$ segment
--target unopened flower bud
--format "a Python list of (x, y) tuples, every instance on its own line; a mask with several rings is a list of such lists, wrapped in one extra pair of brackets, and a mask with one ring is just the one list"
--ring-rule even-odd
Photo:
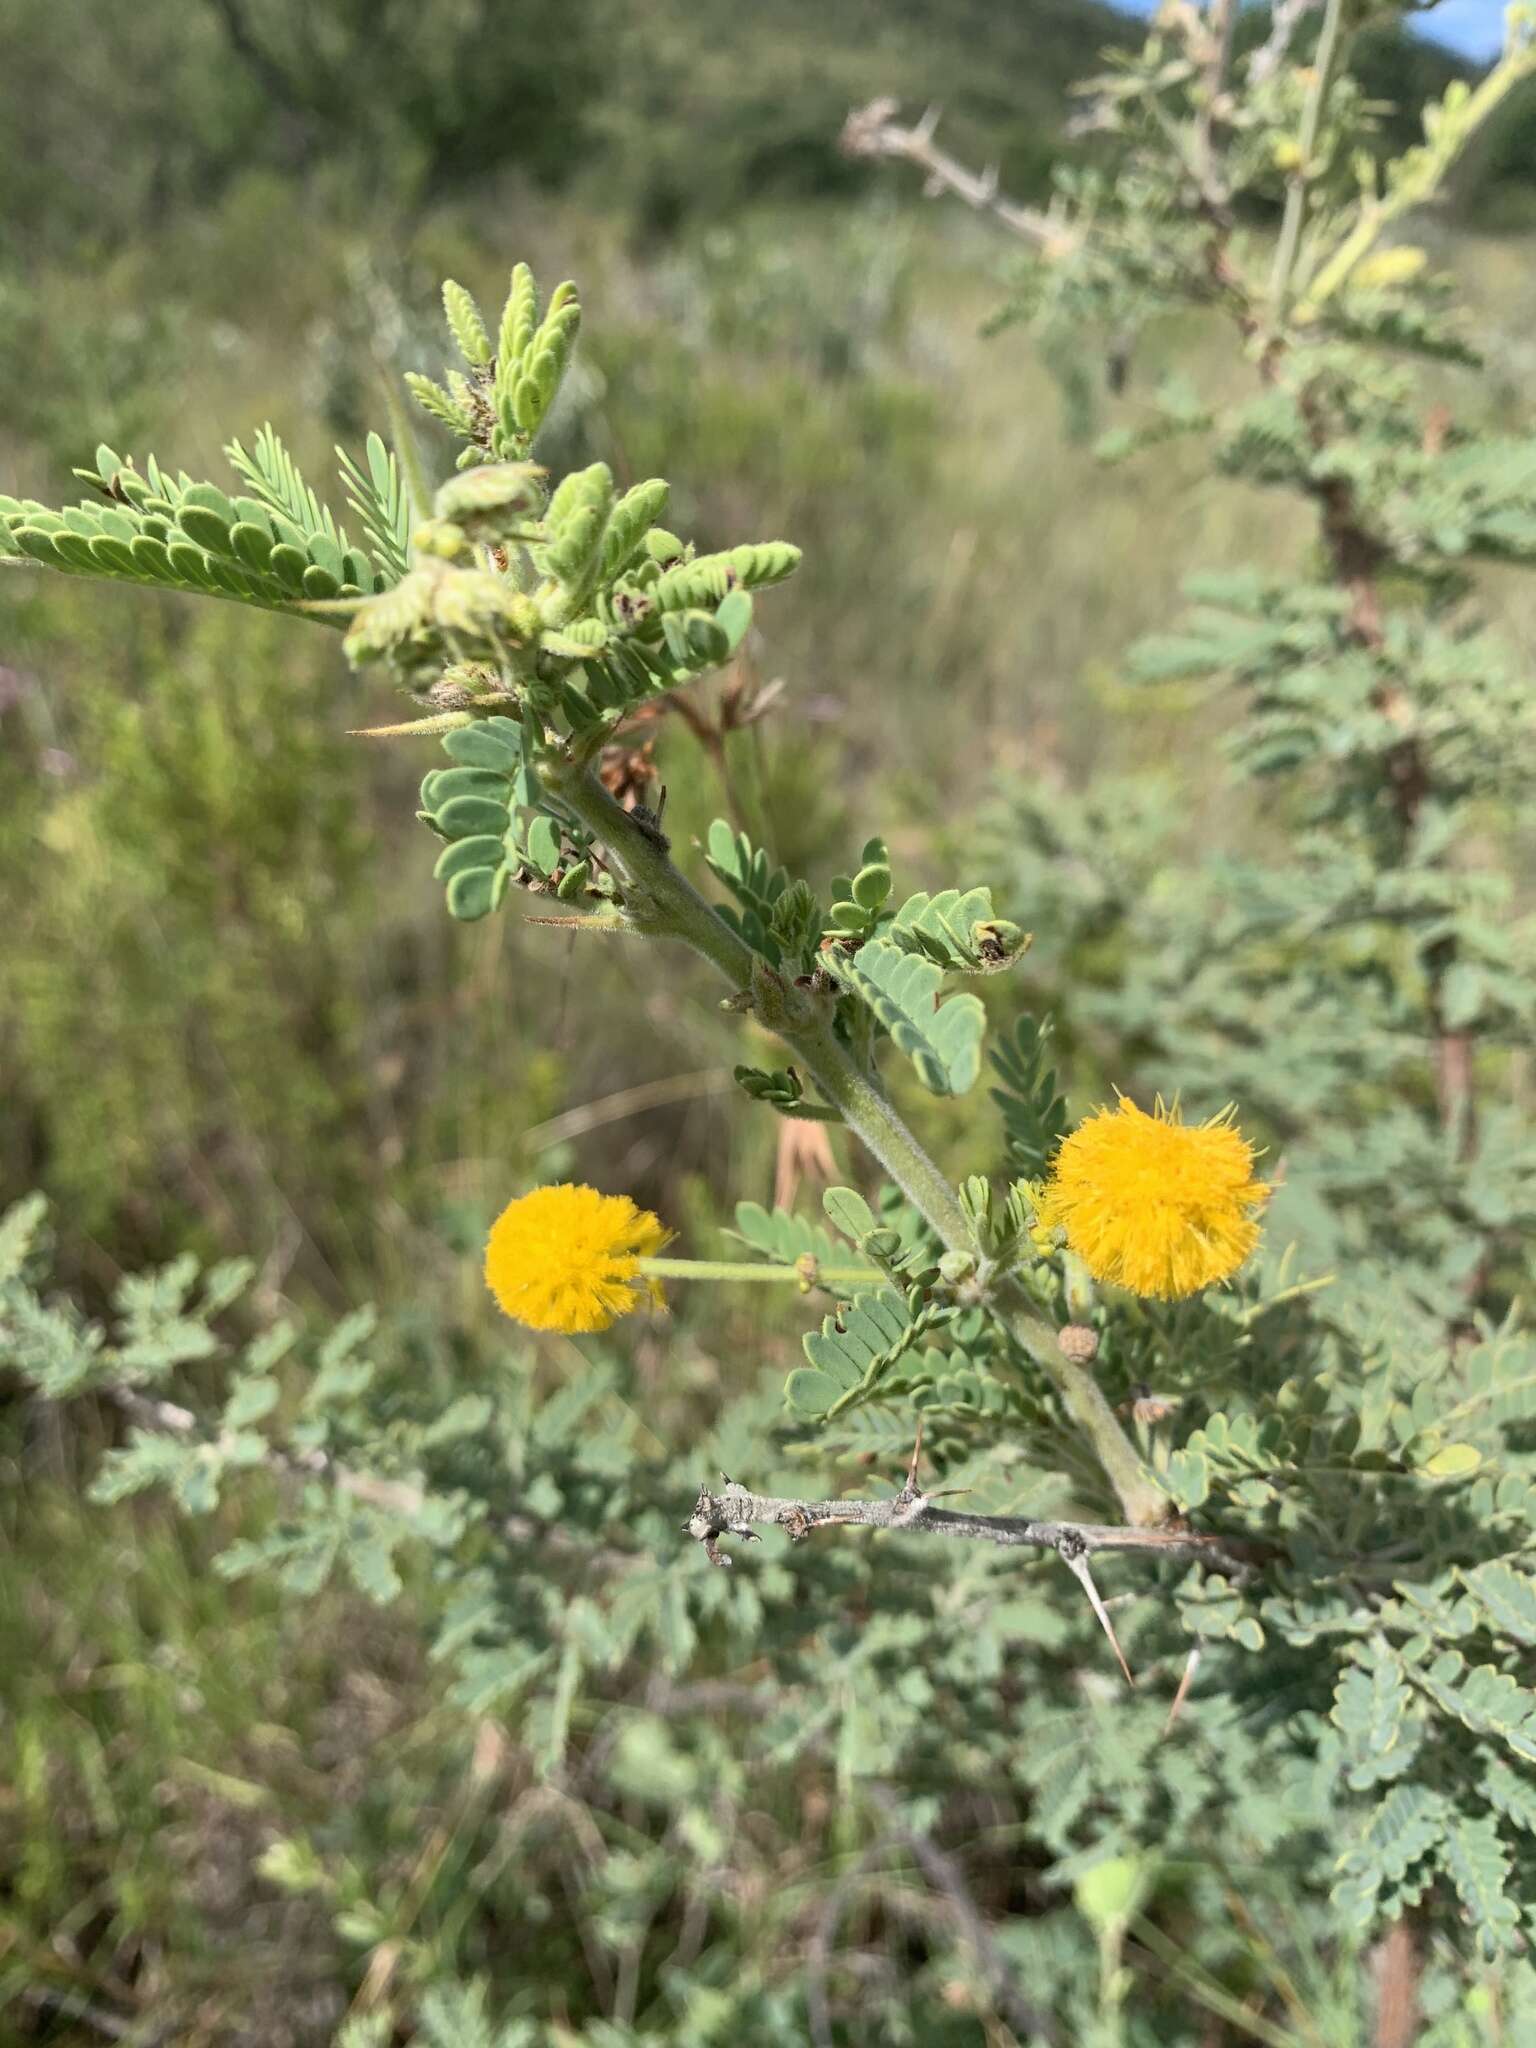
[(1058, 1335), (1058, 1347), (1062, 1355), (1071, 1363), (1085, 1366), (1091, 1363), (1097, 1355), (1099, 1345), (1098, 1332), (1091, 1327), (1077, 1322), (1063, 1326)]
[(419, 555), (428, 555), (449, 561), (463, 561), (471, 555), (471, 546), (463, 528), (448, 520), (435, 518), (418, 525), (411, 534), (411, 547)]

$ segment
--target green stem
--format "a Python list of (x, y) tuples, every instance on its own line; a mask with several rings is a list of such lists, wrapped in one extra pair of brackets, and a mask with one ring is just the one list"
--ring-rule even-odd
[[(837, 1038), (830, 1014), (764, 972), (764, 965), (672, 864), (663, 840), (640, 825), (581, 763), (555, 760), (542, 766), (547, 786), (600, 841), (624, 886), (626, 915), (637, 930), (680, 939), (716, 967), (737, 995), (750, 994), (755, 1013), (777, 1033), (888, 1175), (935, 1231), (946, 1249), (975, 1253), (971, 1232), (953, 1187), (891, 1104)], [(1172, 1504), (1142, 1463), (1091, 1373), (1061, 1356), (1055, 1330), (1034, 1312), (1021, 1288), (1009, 1288), (1009, 1323), (1028, 1354), (1051, 1381), (1068, 1413), (1089, 1440), (1129, 1522), (1144, 1527), (1168, 1519)], [(758, 1281), (772, 1270), (754, 1266), (746, 1270)], [(667, 1262), (647, 1261), (652, 1272)]]
[(887, 1173), (938, 1234), (947, 1249), (975, 1252), (975, 1242), (953, 1187), (885, 1095), (861, 1069), (835, 1032), (830, 1017), (800, 1029), (786, 1028), (779, 1032), (819, 1087)]
[(1393, 221), (1435, 197), (1459, 155), (1511, 90), (1536, 69), (1536, 51), (1527, 45), (1512, 48), (1457, 111), (1454, 120), (1443, 119), (1432, 140), (1419, 147), (1401, 168), (1393, 186), (1381, 198), (1363, 206), (1356, 225), (1309, 279), (1302, 280), (1308, 305), (1318, 307), (1340, 289)]
[(625, 908), (631, 923), (641, 930), (679, 938), (712, 963), (736, 991), (746, 991), (751, 984), (754, 954), (672, 864), (664, 840), (643, 829), (582, 763), (555, 760), (542, 763), (544, 785), (602, 842), (625, 887)]
[(888, 1284), (884, 1275), (876, 1268), (823, 1266), (811, 1259), (805, 1268), (748, 1262), (717, 1261), (662, 1257), (646, 1257), (639, 1260), (640, 1273), (655, 1279), (763, 1283), (795, 1283), (803, 1290), (818, 1286), (825, 1288), (883, 1287)]
[(1328, 0), (1298, 140), (1300, 159), (1290, 180), (1271, 279), (1270, 292), (1274, 323), (1278, 328), (1284, 322), (1288, 308), (1290, 288), (1312, 173), (1312, 158), (1329, 89), (1332, 66), (1342, 18), (1342, 0)]
[(1028, 1354), (1048, 1376), (1068, 1413), (1090, 1443), (1131, 1525), (1152, 1527), (1170, 1518), (1173, 1506), (1166, 1492), (1160, 1487), (1121, 1426), (1091, 1369), (1062, 1357), (1055, 1328), (1038, 1315), (1023, 1289), (1013, 1282), (1004, 1294), (1010, 1328)]

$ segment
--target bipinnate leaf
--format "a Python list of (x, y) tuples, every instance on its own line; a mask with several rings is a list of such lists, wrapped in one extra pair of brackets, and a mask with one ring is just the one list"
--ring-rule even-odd
[(926, 957), (908, 954), (879, 937), (866, 942), (854, 956), (837, 961), (837, 976), (869, 1006), (899, 1049), (912, 1062), (924, 1084), (937, 1095), (958, 1095), (967, 1092), (978, 1079), (986, 1013), (979, 998), (965, 992), (941, 1001), (943, 970)]

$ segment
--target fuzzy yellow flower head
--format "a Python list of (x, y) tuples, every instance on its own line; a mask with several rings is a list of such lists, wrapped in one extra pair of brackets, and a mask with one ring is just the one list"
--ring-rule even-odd
[(585, 1185), (562, 1184), (539, 1188), (507, 1205), (492, 1227), (486, 1250), (485, 1280), (504, 1312), (532, 1329), (570, 1334), (603, 1331), (622, 1315), (646, 1303), (661, 1305), (660, 1284), (640, 1274), (640, 1259), (658, 1253), (669, 1236), (656, 1216), (639, 1208), (629, 1196), (607, 1196)]
[(1202, 1125), (1186, 1126), (1159, 1098), (1150, 1116), (1123, 1096), (1113, 1109), (1101, 1107), (1061, 1144), (1037, 1212), (1041, 1226), (1064, 1229), (1068, 1246), (1097, 1279), (1121, 1285), (1141, 1295), (1170, 1299), (1190, 1295), (1233, 1274), (1256, 1247), (1260, 1232), (1256, 1215), (1271, 1191), (1253, 1175), (1254, 1149), (1233, 1125), (1231, 1108)]

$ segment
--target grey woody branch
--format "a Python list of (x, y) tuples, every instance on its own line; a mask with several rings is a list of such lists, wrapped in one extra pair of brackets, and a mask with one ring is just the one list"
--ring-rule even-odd
[(701, 1544), (711, 1564), (727, 1568), (731, 1561), (719, 1547), (723, 1535), (758, 1541), (755, 1524), (780, 1527), (796, 1542), (822, 1527), (853, 1526), (1054, 1551), (1076, 1578), (1129, 1684), (1135, 1681), (1088, 1562), (1094, 1553), (1133, 1551), (1173, 1558), (1199, 1558), (1218, 1568), (1244, 1574), (1263, 1559), (1263, 1548), (1166, 1524), (1153, 1527), (1091, 1524), (956, 1512), (932, 1505), (942, 1494), (929, 1494), (917, 1484), (921, 1447), (920, 1429), (905, 1481), (899, 1491), (886, 1499), (809, 1501), (756, 1494), (725, 1476), (719, 1494), (702, 1488), (684, 1530)]
[(821, 1528), (849, 1526), (984, 1542), (999, 1546), (1052, 1550), (1070, 1564), (1093, 1554), (1131, 1552), (1165, 1558), (1199, 1559), (1228, 1570), (1249, 1570), (1266, 1555), (1261, 1546), (1169, 1525), (1146, 1528), (958, 1512), (935, 1507), (935, 1498), (909, 1478), (899, 1491), (887, 1498), (810, 1501), (758, 1494), (727, 1478), (718, 1493), (702, 1488), (684, 1530), (702, 1545), (711, 1562), (724, 1567), (731, 1562), (719, 1547), (722, 1536), (757, 1540), (757, 1526), (779, 1527), (797, 1542)]
[(940, 117), (938, 108), (930, 107), (916, 124), (904, 127), (898, 120), (899, 102), (884, 96), (850, 112), (840, 135), (840, 148), (851, 157), (890, 157), (908, 161), (924, 172), (928, 196), (952, 194), (974, 209), (990, 213), (1014, 235), (1050, 252), (1061, 252), (1076, 240), (1074, 231), (1055, 215), (1018, 205), (1001, 193), (995, 167), (977, 174), (938, 148), (934, 139)]
[(1250, 85), (1257, 86), (1263, 84), (1277, 72), (1286, 59), (1293, 39), (1304, 17), (1320, 5), (1320, 0), (1278, 0), (1271, 12), (1271, 26), (1269, 35), (1264, 44), (1250, 57), (1248, 74)]

